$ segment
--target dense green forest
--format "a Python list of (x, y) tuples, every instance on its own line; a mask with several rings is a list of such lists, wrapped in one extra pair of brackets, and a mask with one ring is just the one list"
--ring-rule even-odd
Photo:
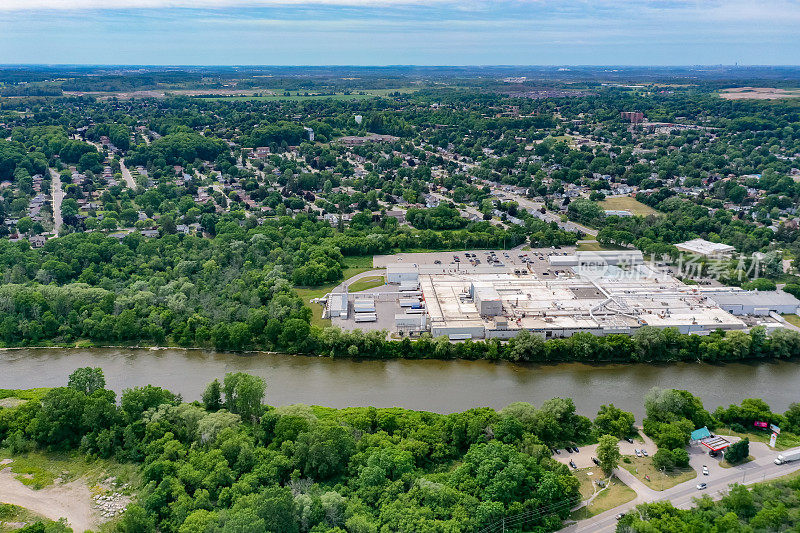
[[(262, 403), (270, 397), (263, 379), (246, 374), (230, 374), (207, 385), (201, 401), (187, 403), (174, 393), (151, 385), (127, 389), (119, 396), (105, 388), (105, 377), (99, 368), (77, 368), (64, 387), (26, 391), (1, 391), (3, 397), (23, 396), (27, 401), (0, 409), (0, 442), (15, 457), (37, 450), (136, 465), (141, 475), (135, 498), (123, 516), (103, 530), (124, 533), (170, 532), (187, 533), (311, 532), (384, 533), (399, 531), (473, 532), (511, 516), (527, 516), (522, 531), (557, 531), (579, 499), (579, 481), (566, 465), (553, 460), (552, 448), (610, 441), (634, 435), (634, 416), (611, 405), (600, 406), (595, 421), (577, 414), (572, 399), (554, 398), (537, 407), (520, 401), (497, 411), (485, 407), (447, 415), (418, 411), (364, 407), (340, 409), (301, 405), (274, 407)], [(756, 419), (781, 424), (784, 433), (800, 432), (800, 404), (793, 404), (785, 414), (773, 413), (765, 402), (753, 398), (709, 414), (699, 399), (686, 391), (654, 389), (645, 397), (645, 431), (658, 442), (657, 460), (671, 450), (669, 459), (680, 463), (690, 431), (698, 427), (722, 428)], [(636, 531), (724, 531), (720, 529), (670, 529), (669, 521), (693, 523), (709, 517), (731, 523), (730, 511), (754, 527), (767, 519), (776, 527), (796, 522), (790, 490), (799, 489), (795, 481), (768, 488), (734, 488), (719, 504), (704, 500), (692, 511), (678, 511), (665, 504), (651, 504), (620, 522)], [(31, 526), (24, 533), (68, 531), (64, 526)], [(618, 449), (607, 468), (611, 471), (620, 459)]]
[[(554, 399), (537, 408), (521, 402), (501, 410), (477, 409), (450, 415), (394, 409), (357, 408), (335, 409), (298, 405), (274, 408), (262, 405), (266, 388), (262, 379), (244, 374), (227, 374), (223, 382), (210, 383), (201, 401), (189, 404), (171, 392), (151, 386), (126, 389), (118, 400), (113, 392), (105, 389), (102, 371), (84, 367), (70, 376), (68, 387), (50, 389), (39, 400), (0, 410), (0, 437), (14, 455), (32, 450), (68, 451), (140, 465), (144, 483), (136, 504), (130, 507), (117, 526), (121, 532), (306, 532), (472, 531), (501, 517), (534, 509), (547, 511), (529, 525), (539, 531), (557, 530), (578, 498), (578, 482), (567, 467), (550, 459), (550, 446), (589, 442), (596, 438), (591, 420), (576, 414), (572, 400)], [(600, 431), (619, 417), (631, 423), (628, 413), (605, 413), (596, 429)]]

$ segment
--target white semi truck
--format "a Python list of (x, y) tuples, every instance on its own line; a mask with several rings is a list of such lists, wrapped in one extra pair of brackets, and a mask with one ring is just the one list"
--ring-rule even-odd
[(796, 451), (787, 452), (778, 455), (774, 462), (779, 465), (790, 462), (800, 459), (800, 450), (794, 450)]

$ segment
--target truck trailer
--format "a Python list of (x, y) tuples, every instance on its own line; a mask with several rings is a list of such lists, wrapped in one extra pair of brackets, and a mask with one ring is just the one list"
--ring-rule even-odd
[(778, 465), (794, 461), (800, 459), (800, 450), (794, 450), (796, 451), (784, 452), (783, 454), (779, 454), (773, 462)]

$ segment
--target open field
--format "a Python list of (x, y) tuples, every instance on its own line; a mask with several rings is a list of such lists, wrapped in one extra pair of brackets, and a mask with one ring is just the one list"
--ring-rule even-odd
[(585, 241), (583, 242), (579, 242), (576, 249), (578, 251), (601, 251), (618, 250), (622, 250), (627, 249), (621, 246), (613, 245), (603, 245), (596, 241)]
[[(571, 518), (577, 520), (585, 519), (632, 500), (636, 497), (636, 493), (617, 478), (613, 478), (608, 486), (599, 493), (590, 504), (573, 512)], [(581, 482), (580, 488), (581, 498), (585, 500), (591, 497), (595, 491), (600, 489), (593, 481), (607, 479), (600, 468), (594, 467), (576, 470), (575, 475)]]
[(720, 91), (720, 97), (730, 100), (752, 99), (763, 100), (769, 100), (785, 98), (800, 98), (800, 89), (761, 88), (751, 87), (734, 88), (724, 89)]
[(640, 202), (633, 197), (625, 196), (619, 197), (610, 197), (603, 200), (600, 203), (603, 208), (609, 210), (625, 210), (629, 211), (635, 215), (639, 215), (646, 216), (652, 214), (658, 214), (658, 211)]
[(680, 469), (670, 472), (663, 473), (655, 468), (653, 464), (652, 454), (650, 457), (641, 457), (629, 456), (632, 462), (628, 463), (623, 461), (619, 464), (650, 488), (658, 491), (665, 490), (679, 484), (697, 477), (697, 473), (693, 468)]

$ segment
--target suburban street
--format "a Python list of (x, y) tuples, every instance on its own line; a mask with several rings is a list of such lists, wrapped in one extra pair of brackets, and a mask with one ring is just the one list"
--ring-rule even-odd
[(135, 190), (136, 188), (136, 183), (129, 169), (125, 166), (124, 160), (120, 159), (120, 167), (122, 175), (126, 183), (129, 188)]
[(58, 235), (63, 224), (63, 221), (61, 211), (61, 206), (64, 196), (64, 192), (63, 192), (59, 173), (55, 169), (49, 169), (51, 176), (51, 193), (53, 201), (52, 203), (54, 224), (54, 233)]
[[(690, 466), (699, 472), (697, 477), (663, 491), (656, 491), (646, 486), (624, 468), (615, 469), (615, 473), (620, 480), (636, 491), (638, 497), (627, 503), (566, 527), (560, 531), (572, 533), (605, 532), (614, 532), (617, 525), (617, 515), (628, 511), (640, 504), (668, 500), (677, 508), (689, 508), (693, 506), (693, 499), (707, 495), (715, 499), (721, 498), (727, 491), (729, 485), (735, 483), (747, 485), (780, 477), (800, 470), (800, 461), (781, 465), (774, 464), (774, 459), (780, 452), (771, 449), (761, 442), (751, 442), (751, 454), (756, 458), (748, 463), (723, 469), (717, 461), (701, 451), (697, 446), (690, 448)], [(705, 477), (699, 473), (703, 463), (709, 467), (710, 475)], [(701, 491), (697, 489), (697, 483), (706, 482), (708, 487)]]
[[(597, 237), (598, 231), (580, 224), (570, 221), (562, 221), (557, 214), (548, 211), (543, 214), (539, 213), (544, 221), (549, 222), (556, 222), (560, 228), (567, 231), (580, 232), (593, 237)], [(544, 205), (540, 202), (535, 202), (525, 197), (509, 191), (505, 191), (501, 189), (493, 188), (493, 191), (497, 193), (509, 198), (517, 203), (522, 208), (529, 212), (533, 210), (538, 211)]]

